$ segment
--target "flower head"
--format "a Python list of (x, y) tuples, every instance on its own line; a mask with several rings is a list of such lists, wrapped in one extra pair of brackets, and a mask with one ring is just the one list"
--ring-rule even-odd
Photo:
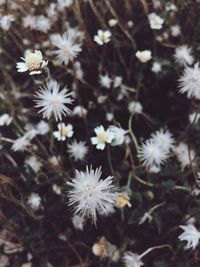
[(41, 202), (41, 198), (38, 194), (34, 193), (32, 193), (29, 197), (27, 202), (30, 207), (34, 210), (38, 210), (40, 208)]
[(106, 144), (107, 143), (111, 143), (114, 138), (114, 134), (109, 129), (105, 130), (103, 126), (99, 126), (94, 129), (94, 130), (96, 134), (96, 137), (92, 137), (91, 140), (93, 145), (96, 145), (96, 148), (102, 150), (105, 148)]
[(102, 45), (109, 42), (111, 39), (111, 35), (112, 35), (110, 31), (108, 30), (104, 31), (100, 29), (100, 30), (97, 31), (97, 35), (94, 36), (94, 41), (100, 45)]
[(174, 140), (171, 133), (167, 130), (162, 129), (159, 131), (157, 131), (151, 135), (151, 137), (155, 144), (156, 144), (161, 147), (164, 151), (168, 152), (173, 148), (174, 144)]
[(144, 50), (142, 51), (137, 51), (135, 54), (135, 56), (141, 61), (139, 62), (146, 63), (152, 58), (151, 51), (149, 50)]
[(181, 241), (185, 241), (187, 242), (186, 249), (191, 249), (189, 248), (195, 249), (199, 242), (200, 238), (200, 232), (196, 229), (194, 225), (190, 224), (188, 225), (183, 225), (179, 227), (184, 231), (180, 236), (179, 234), (179, 238)]
[(70, 113), (70, 111), (68, 107), (66, 107), (66, 104), (71, 104), (72, 102), (71, 93), (68, 93), (67, 89), (65, 88), (60, 91), (59, 92), (60, 86), (56, 81), (52, 80), (51, 80), (47, 82), (47, 86), (43, 88), (40, 89), (36, 94), (37, 100), (35, 100), (36, 104), (36, 107), (42, 109), (38, 112), (43, 114), (43, 118), (45, 118), (49, 119), (52, 115), (55, 117), (56, 121), (62, 119), (62, 116)]
[(65, 125), (64, 123), (60, 123), (56, 126), (58, 127), (58, 131), (54, 131), (53, 134), (55, 138), (59, 141), (65, 141), (67, 136), (69, 138), (72, 137), (74, 132), (73, 131), (73, 126), (71, 124)]
[(71, 157), (76, 161), (80, 161), (84, 159), (88, 151), (88, 147), (84, 144), (86, 143), (82, 141), (77, 142), (75, 139), (71, 144), (68, 145), (68, 151), (70, 155), (70, 157)]
[(114, 179), (110, 176), (105, 179), (100, 179), (102, 173), (100, 167), (95, 170), (91, 168), (86, 167), (86, 171), (80, 171), (76, 170), (75, 176), (72, 181), (68, 183), (71, 187), (69, 191), (69, 205), (74, 205), (75, 213), (82, 217), (91, 218), (95, 224), (96, 223), (97, 217), (97, 213), (108, 215), (110, 214), (110, 210), (112, 210), (115, 203), (116, 194), (115, 192), (115, 187), (112, 183)]
[(153, 29), (158, 30), (162, 28), (164, 21), (161, 17), (154, 13), (150, 13), (148, 16), (148, 18), (150, 25), (151, 29)]
[(125, 130), (119, 127), (112, 125), (108, 128), (114, 135), (114, 137), (111, 143), (111, 145), (116, 146), (121, 145), (123, 144), (125, 140), (125, 136), (126, 132)]
[(192, 55), (191, 54), (191, 48), (190, 48), (186, 45), (182, 45), (184, 46), (181, 46), (175, 49), (175, 53), (174, 55), (175, 61), (179, 64), (183, 66), (190, 65), (193, 63), (194, 59)]
[(178, 143), (180, 144), (173, 149), (175, 150), (173, 150), (178, 160), (181, 164), (182, 168), (184, 168), (189, 165), (190, 165), (190, 161), (194, 161), (195, 155), (194, 149), (193, 151), (192, 148), (189, 152), (188, 146), (187, 144), (180, 142), (182, 143)]

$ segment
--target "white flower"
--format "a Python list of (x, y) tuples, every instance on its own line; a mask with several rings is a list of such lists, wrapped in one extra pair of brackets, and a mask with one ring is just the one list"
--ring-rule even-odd
[(68, 7), (73, 4), (73, 0), (57, 0), (57, 8), (59, 11), (63, 11), (66, 7)]
[(81, 45), (75, 42), (74, 36), (71, 35), (66, 32), (61, 36), (62, 35), (57, 35), (54, 40), (53, 42), (54, 46), (58, 48), (57, 50), (53, 52), (57, 57), (58, 61), (62, 64), (63, 62), (66, 66), (69, 62), (69, 61), (73, 61), (81, 51)]
[(26, 137), (28, 136), (23, 136), (15, 140), (12, 146), (12, 150), (16, 152), (17, 151), (23, 151), (27, 148), (26, 147), (30, 145), (30, 140)]
[(81, 230), (82, 231), (84, 227), (85, 221), (86, 220), (82, 217), (78, 215), (74, 215), (72, 218), (72, 222), (74, 227), (76, 228), (74, 229)]
[(23, 18), (23, 24), (24, 28), (36, 29), (37, 27), (37, 18), (36, 16), (28, 15), (24, 17)]
[(138, 156), (139, 158), (143, 163), (143, 165), (144, 165), (151, 168), (153, 165), (159, 166), (163, 163), (165, 162), (168, 157), (168, 155), (167, 151), (163, 150), (159, 145), (154, 142), (154, 140), (150, 139), (143, 143), (139, 150)]
[(188, 145), (187, 145), (184, 143), (180, 143), (179, 145), (174, 148), (174, 152), (178, 160), (181, 164), (182, 168), (184, 168), (189, 165), (190, 165), (190, 157), (192, 162), (193, 162), (195, 157), (195, 154), (194, 150), (191, 149), (190, 151), (190, 155), (189, 157), (189, 152)]
[(86, 171), (81, 171), (76, 170), (75, 176), (72, 181), (68, 183), (72, 188), (69, 192), (69, 205), (74, 206), (75, 214), (77, 214), (84, 218), (91, 218), (94, 223), (96, 223), (97, 217), (97, 213), (103, 212), (105, 215), (109, 215), (111, 209), (112, 211), (115, 201), (116, 195), (115, 191), (115, 187), (112, 183), (114, 179), (110, 176), (105, 179), (104, 180), (100, 179), (102, 173), (100, 167), (95, 170), (91, 168), (86, 167)]
[(150, 13), (148, 16), (148, 18), (150, 25), (151, 29), (153, 29), (158, 30), (162, 28), (164, 21), (161, 17), (154, 13)]
[(161, 147), (161, 149), (162, 149), (168, 153), (174, 146), (174, 140), (171, 133), (167, 130), (162, 129), (159, 131), (157, 131), (151, 135), (152, 140), (153, 140), (156, 145)]
[(128, 106), (129, 112), (134, 114), (137, 113), (139, 114), (142, 113), (143, 108), (140, 102), (135, 101), (131, 101), (133, 102), (130, 102)]
[(48, 17), (54, 21), (57, 19), (57, 15), (58, 15), (56, 8), (57, 7), (55, 3), (50, 3), (50, 4), (47, 9), (47, 13)]
[(0, 18), (0, 25), (1, 29), (6, 30), (4, 31), (8, 31), (10, 29), (11, 23), (11, 22), (15, 20), (13, 16), (11, 15), (5, 15), (1, 17)]
[(88, 148), (85, 144), (85, 142), (81, 141), (77, 142), (75, 139), (71, 144), (68, 144), (68, 151), (70, 155), (70, 157), (74, 158), (75, 161), (83, 160), (88, 152)]
[(108, 112), (107, 114), (106, 112), (106, 120), (108, 121), (112, 121), (114, 117), (113, 113)]
[(156, 9), (161, 7), (161, 3), (160, 0), (152, 0), (153, 7)]
[(34, 193), (32, 193), (29, 197), (27, 202), (30, 207), (34, 210), (38, 210), (40, 208), (41, 202), (41, 198), (38, 194)]
[(172, 3), (168, 3), (170, 2), (166, 3), (165, 9), (167, 10), (165, 11), (171, 11), (176, 12), (178, 10), (176, 5)]
[(118, 24), (118, 20), (116, 19), (110, 19), (108, 22), (109, 26), (112, 27), (116, 26)]
[(197, 63), (193, 66), (195, 67), (186, 67), (183, 74), (179, 80), (180, 93), (187, 93), (187, 97), (189, 98), (193, 98), (200, 99), (200, 72), (199, 63)]
[(180, 35), (181, 34), (181, 30), (179, 25), (174, 25), (170, 27), (171, 35), (174, 37), (176, 37)]
[(71, 104), (73, 101), (71, 97), (71, 93), (68, 93), (68, 90), (65, 88), (60, 91), (59, 92), (60, 86), (56, 81), (52, 80), (51, 80), (47, 82), (47, 86), (43, 88), (40, 89), (36, 94), (37, 100), (35, 100), (37, 109), (38, 108), (42, 108), (41, 109), (38, 113), (43, 113), (43, 118), (51, 119), (50, 118), (53, 114), (56, 120), (61, 120), (63, 115), (65, 116), (70, 113), (70, 109), (65, 105), (67, 104)]
[(8, 126), (12, 121), (12, 117), (10, 116), (8, 116), (10, 115), (6, 113), (0, 116), (0, 126)]
[(34, 51), (36, 52), (26, 51), (24, 59), (22, 56), (21, 59), (25, 62), (18, 62), (16, 66), (18, 72), (24, 72), (29, 71), (30, 73), (28, 74), (32, 75), (35, 74), (39, 74), (41, 73), (41, 69), (47, 66), (48, 61), (43, 60), (43, 57), (41, 51), (37, 50)]
[(123, 144), (125, 140), (125, 136), (126, 132), (125, 130), (119, 127), (115, 126), (112, 125), (111, 127), (110, 125), (108, 129), (113, 133), (114, 137), (111, 143), (111, 145), (116, 146), (121, 145)]
[(87, 114), (87, 110), (82, 106), (77, 106), (73, 109), (72, 113), (74, 116), (85, 117)]
[(49, 131), (49, 127), (48, 123), (42, 120), (37, 124), (36, 129), (39, 135), (46, 135)]
[(193, 113), (189, 115), (189, 119), (190, 123), (194, 123), (194, 124), (198, 123), (198, 122), (200, 118), (200, 113), (193, 112)]
[(100, 30), (97, 31), (97, 35), (94, 36), (94, 41), (100, 45), (102, 45), (109, 42), (111, 39), (111, 35), (112, 35), (110, 31), (108, 30), (104, 31), (100, 29)]
[(121, 86), (122, 84), (122, 77), (120, 76), (116, 76), (114, 79), (113, 83), (113, 87), (116, 88)]
[(190, 48), (186, 45), (182, 45), (184, 46), (181, 46), (175, 49), (175, 53), (174, 55), (175, 61), (179, 64), (183, 66), (190, 65), (193, 63), (194, 59), (192, 55), (191, 54), (191, 48)]
[(72, 137), (74, 132), (73, 131), (73, 126), (71, 124), (65, 125), (64, 123), (60, 123), (56, 126), (58, 127), (58, 131), (54, 131), (53, 134), (55, 138), (59, 141), (65, 141), (67, 136), (69, 138)]
[(187, 242), (186, 249), (191, 249), (189, 248), (195, 249), (199, 242), (200, 238), (200, 232), (196, 229), (194, 225), (190, 224), (191, 225), (185, 225), (185, 226), (183, 225), (179, 227), (184, 231), (179, 237), (179, 238), (181, 241), (185, 241)]
[(129, 251), (128, 251), (124, 253), (122, 260), (125, 266), (126, 267), (140, 267), (143, 265), (143, 261), (142, 263), (141, 259), (140, 255), (139, 255), (135, 253), (133, 253)]
[(106, 143), (111, 143), (114, 138), (114, 135), (109, 129), (105, 130), (103, 126), (99, 126), (94, 129), (94, 130), (96, 134), (96, 137), (92, 137), (91, 140), (92, 144), (97, 146), (96, 147), (96, 148), (102, 150), (105, 148)]
[(101, 86), (107, 88), (108, 90), (111, 86), (112, 80), (107, 74), (103, 75), (100, 75), (99, 77), (99, 81)]
[(151, 52), (150, 50), (144, 50), (142, 51), (137, 51), (135, 54), (138, 59), (143, 63), (147, 63), (152, 57)]
[(159, 73), (160, 72), (162, 68), (160, 63), (158, 62), (153, 62), (151, 70), (155, 73)]
[(50, 30), (51, 26), (51, 22), (49, 18), (48, 18), (43, 15), (39, 15), (38, 17), (37, 15), (36, 22), (36, 30), (46, 33)]
[(38, 161), (38, 160), (35, 156), (31, 156), (29, 157), (25, 160), (25, 164), (27, 165), (36, 173), (39, 171), (42, 166), (42, 163)]
[(82, 69), (81, 66), (80, 62), (76, 61), (75, 63), (74, 61), (74, 68), (75, 74), (78, 80), (79, 78), (80, 80), (83, 78), (83, 74), (84, 74)]

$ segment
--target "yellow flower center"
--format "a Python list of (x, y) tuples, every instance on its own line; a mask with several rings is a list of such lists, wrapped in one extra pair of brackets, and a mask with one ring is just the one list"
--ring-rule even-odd
[(105, 143), (107, 141), (108, 137), (108, 136), (106, 132), (102, 132), (97, 134), (97, 139), (98, 139), (100, 143)]
[(131, 203), (129, 201), (129, 197), (124, 195), (120, 195), (116, 200), (116, 204), (120, 207), (122, 208), (126, 206), (130, 207), (131, 205)]
[(40, 51), (35, 51), (37, 52), (28, 52), (26, 56), (25, 57), (25, 62), (29, 69), (30, 70), (35, 70), (40, 69), (41, 65), (42, 65), (43, 59), (42, 55)]

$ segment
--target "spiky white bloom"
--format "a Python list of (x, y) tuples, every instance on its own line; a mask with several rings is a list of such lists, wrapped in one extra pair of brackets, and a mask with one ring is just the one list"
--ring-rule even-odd
[(0, 126), (8, 126), (12, 121), (12, 117), (8, 114), (6, 113), (0, 116)]
[(151, 223), (153, 219), (153, 218), (150, 212), (145, 212), (144, 214), (140, 219), (138, 223), (140, 225), (146, 222), (147, 220), (149, 224), (150, 223)]
[(181, 34), (181, 30), (179, 25), (174, 25), (170, 27), (171, 35), (174, 37), (176, 37), (180, 35)]
[(188, 225), (181, 225), (180, 227), (184, 232), (180, 235), (178, 236), (179, 240), (187, 242), (186, 249), (191, 249), (189, 248), (195, 249), (197, 246), (199, 242), (200, 238), (200, 233), (196, 228), (194, 225), (190, 224)]
[(194, 123), (194, 124), (198, 123), (198, 122), (200, 118), (200, 113), (193, 112), (192, 114), (189, 114), (189, 119), (190, 123)]
[(74, 227), (76, 228), (74, 229), (81, 230), (82, 231), (84, 227), (85, 222), (85, 218), (82, 217), (78, 215), (74, 215), (72, 218), (72, 222)]
[(26, 158), (25, 163), (27, 165), (36, 173), (39, 171), (42, 166), (42, 163), (38, 161), (38, 159), (34, 156), (28, 156), (30, 157)]
[(32, 193), (28, 198), (28, 201), (27, 202), (30, 207), (34, 210), (38, 210), (40, 208), (41, 202), (42, 201), (40, 196), (36, 193)]
[(190, 49), (187, 45), (183, 45), (181, 46), (176, 48), (175, 51), (174, 57), (176, 62), (181, 65), (183, 66), (190, 65), (194, 62), (194, 58), (191, 53), (191, 47)]
[(129, 251), (125, 252), (122, 258), (123, 264), (124, 262), (125, 267), (140, 267), (143, 265), (143, 261), (142, 263), (141, 259), (140, 255), (139, 255), (135, 253), (130, 252), (132, 251)]
[(43, 57), (41, 51), (37, 50), (36, 50), (33, 52), (32, 52), (28, 50), (25, 54), (25, 55), (24, 59), (22, 56), (21, 59), (25, 62), (18, 62), (16, 66), (18, 72), (24, 72), (29, 71), (30, 76), (31, 75), (35, 74), (39, 74), (41, 73), (41, 69), (47, 66), (48, 62), (44, 60), (43, 61)]
[(151, 61), (152, 55), (152, 54), (150, 50), (144, 50), (142, 51), (137, 51), (135, 54), (135, 55), (139, 60), (140, 62), (145, 63), (147, 63), (150, 59)]
[(101, 86), (107, 88), (108, 90), (111, 86), (112, 80), (107, 74), (103, 75), (100, 75), (99, 77), (99, 81)]
[(162, 69), (162, 67), (160, 63), (158, 62), (153, 62), (151, 70), (155, 73), (159, 73)]
[(119, 127), (112, 125), (111, 127), (110, 125), (108, 129), (114, 134), (114, 137), (111, 143), (111, 145), (116, 146), (121, 145), (123, 144), (125, 140), (125, 136), (126, 132), (125, 130)]
[(100, 30), (97, 31), (97, 35), (94, 36), (94, 41), (100, 45), (102, 45), (109, 42), (111, 39), (112, 34), (111, 33), (109, 30), (104, 31), (100, 29)]
[(174, 140), (171, 133), (167, 130), (161, 129), (158, 131), (157, 131), (151, 135), (151, 137), (154, 142), (155, 143), (159, 146), (162, 148), (160, 149), (162, 149), (168, 153), (174, 146)]
[(27, 138), (27, 136), (23, 136), (15, 140), (14, 141), (14, 142), (12, 146), (12, 150), (16, 152), (17, 151), (24, 151), (27, 147), (28, 146), (30, 145), (30, 139)]
[(85, 144), (86, 142), (81, 141), (77, 142), (75, 139), (71, 144), (68, 144), (68, 151), (70, 155), (70, 157), (71, 157), (76, 161), (82, 161), (85, 157), (88, 152), (88, 148)]
[(38, 17), (37, 15), (36, 26), (36, 30), (46, 33), (50, 30), (51, 26), (51, 22), (49, 18), (44, 16), (45, 15), (39, 15)]
[(69, 91), (65, 88), (60, 91), (59, 92), (60, 86), (55, 80), (50, 80), (49, 82), (48, 80), (46, 87), (41, 88), (36, 94), (37, 100), (35, 100), (37, 108), (41, 108), (42, 109), (38, 112), (43, 114), (43, 118), (51, 119), (49, 118), (53, 115), (55, 117), (56, 121), (58, 120), (62, 120), (62, 116), (65, 116), (70, 113), (70, 109), (66, 106), (66, 104), (70, 104), (74, 101), (73, 100), (70, 96), (72, 94), (67, 92)]
[(62, 36), (57, 34), (53, 42), (54, 46), (57, 47), (57, 50), (53, 52), (57, 57), (58, 61), (62, 64), (63, 62), (66, 66), (69, 62), (69, 61), (73, 61), (81, 51), (81, 44), (77, 43), (72, 35), (68, 34), (68, 32), (65, 32)]
[(72, 137), (74, 133), (73, 128), (73, 126), (71, 124), (65, 125), (65, 123), (60, 123), (56, 126), (58, 127), (58, 131), (54, 131), (53, 134), (55, 138), (59, 141), (65, 141), (67, 136), (69, 138)]
[(73, 4), (73, 0), (57, 0), (57, 9), (60, 11), (62, 11), (67, 7), (71, 6)]
[(194, 150), (191, 149), (190, 151), (190, 155), (189, 152), (188, 145), (185, 145), (187, 144), (181, 142), (178, 146), (176, 146), (173, 150), (178, 160), (181, 164), (182, 168), (184, 168), (189, 165), (190, 165), (190, 158), (193, 163), (195, 157), (195, 153)]
[(130, 102), (128, 106), (129, 112), (133, 114), (138, 113), (138, 114), (142, 113), (143, 108), (140, 102), (135, 101), (131, 101), (133, 102)]
[(158, 166), (159, 166), (167, 160), (168, 156), (168, 152), (162, 149), (161, 146), (160, 146), (153, 141), (155, 140), (150, 139), (143, 143), (139, 150), (138, 157), (144, 163), (142, 164), (150, 168), (155, 165)]
[(101, 168), (97, 168), (95, 171), (87, 166), (85, 171), (80, 171), (76, 170), (75, 176), (72, 181), (68, 183), (71, 187), (69, 191), (69, 205), (74, 207), (74, 212), (80, 216), (84, 218), (90, 218), (95, 224), (97, 219), (97, 213), (104, 213), (105, 215), (109, 215), (111, 210), (112, 210), (115, 203), (116, 194), (115, 192), (116, 188), (112, 183), (114, 178), (110, 176), (105, 179), (100, 179), (101, 175), (102, 175)]
[(162, 28), (164, 21), (162, 18), (155, 13), (150, 13), (148, 16), (149, 23), (152, 30), (153, 29), (158, 30)]
[(36, 129), (39, 135), (46, 135), (49, 131), (49, 127), (48, 123), (42, 120), (37, 124)]
[(85, 117), (87, 114), (87, 110), (82, 106), (76, 106), (76, 108), (75, 106), (72, 112), (72, 113), (74, 116)]
[(197, 63), (193, 66), (195, 67), (186, 67), (183, 74), (179, 80), (179, 83), (180, 93), (187, 93), (187, 97), (189, 98), (193, 98), (200, 99), (200, 72), (199, 63)]
[(96, 147), (96, 148), (102, 150), (105, 148), (106, 144), (107, 143), (111, 143), (114, 138), (114, 134), (108, 129), (106, 131), (102, 125), (97, 127), (94, 130), (96, 134), (96, 137), (92, 137), (91, 140), (92, 144), (97, 146)]
[(11, 23), (15, 20), (13, 16), (14, 15), (5, 15), (1, 17), (0, 18), (0, 28), (3, 30), (8, 31), (10, 28), (11, 27)]

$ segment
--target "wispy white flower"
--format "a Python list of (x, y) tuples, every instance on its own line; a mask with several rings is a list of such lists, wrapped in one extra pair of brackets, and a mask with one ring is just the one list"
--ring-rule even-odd
[(143, 108), (140, 102), (135, 101), (131, 101), (133, 102), (130, 102), (128, 106), (129, 112), (134, 114), (137, 113), (139, 114), (142, 113)]
[(193, 163), (195, 157), (195, 153), (194, 150), (191, 149), (190, 152), (190, 156), (189, 153), (188, 145), (185, 145), (187, 144), (180, 142), (182, 143), (178, 143), (180, 144), (173, 149), (175, 150), (173, 150), (178, 160), (181, 164), (182, 168), (184, 168), (189, 165), (190, 165), (190, 158)]
[(161, 129), (158, 131), (157, 131), (151, 135), (152, 140), (153, 140), (156, 145), (161, 147), (161, 149), (162, 149), (168, 153), (174, 146), (174, 140), (171, 133), (167, 130)]
[(108, 90), (111, 86), (112, 80), (107, 74), (103, 75), (100, 75), (99, 77), (99, 81), (101, 86), (107, 88)]
[(49, 82), (48, 80), (46, 87), (42, 88), (37, 92), (36, 93), (37, 100), (35, 100), (37, 109), (38, 108), (42, 108), (41, 109), (38, 113), (43, 113), (43, 117), (49, 119), (52, 115), (55, 117), (56, 121), (58, 120), (62, 120), (62, 116), (65, 116), (70, 113), (70, 109), (65, 105), (68, 104), (72, 104), (73, 101), (71, 97), (71, 93), (68, 93), (68, 90), (65, 88), (60, 91), (59, 92), (60, 86), (55, 80), (50, 80)]
[(179, 25), (174, 25), (170, 27), (171, 35), (174, 37), (176, 37), (180, 35), (181, 34), (181, 30)]
[(126, 267), (140, 267), (143, 265), (143, 261), (142, 263), (141, 259), (140, 255), (139, 255), (135, 253), (130, 252), (132, 251), (128, 251), (124, 253), (122, 260), (125, 266)]
[(185, 241), (187, 242), (186, 249), (191, 249), (189, 248), (195, 249), (197, 246), (199, 242), (200, 238), (200, 232), (196, 229), (194, 225), (190, 224), (191, 225), (181, 225), (180, 228), (184, 231), (180, 236), (179, 234), (179, 238), (181, 241)]
[(181, 65), (183, 66), (190, 65), (194, 62), (194, 59), (191, 53), (191, 47), (190, 49), (187, 45), (183, 45), (181, 46), (176, 48), (175, 51), (174, 57), (176, 62)]
[(23, 18), (23, 24), (24, 28), (36, 29), (37, 27), (37, 17), (32, 15), (28, 15), (24, 17)]
[(88, 152), (88, 148), (85, 144), (85, 142), (81, 141), (77, 142), (75, 139), (71, 144), (68, 144), (68, 151), (70, 155), (70, 157), (72, 157), (75, 161), (79, 161), (83, 160)]
[(36, 30), (46, 33), (50, 30), (51, 26), (51, 22), (49, 18), (44, 16), (45, 15), (39, 15), (38, 17), (37, 15), (36, 22)]
[(106, 144), (107, 143), (111, 143), (114, 138), (114, 135), (109, 129), (105, 130), (103, 126), (99, 126), (94, 129), (94, 130), (96, 134), (96, 137), (92, 137), (91, 140), (93, 145), (96, 145), (96, 148), (102, 150), (105, 148)]
[(0, 126), (8, 126), (12, 121), (12, 117), (8, 114), (6, 113), (0, 116)]
[(74, 132), (73, 131), (73, 126), (71, 124), (65, 125), (64, 123), (60, 123), (56, 126), (58, 127), (58, 131), (54, 131), (53, 134), (55, 138), (59, 141), (65, 141), (67, 136), (69, 138), (72, 137)]
[(25, 163), (27, 165), (36, 173), (39, 171), (42, 166), (42, 163), (39, 161), (38, 160), (35, 156), (28, 156), (30, 157), (26, 158)]
[(186, 67), (183, 74), (179, 80), (179, 83), (180, 93), (187, 93), (187, 97), (189, 98), (193, 98), (200, 99), (200, 72), (199, 63), (197, 63), (193, 66), (195, 67)]
[(15, 140), (12, 146), (12, 150), (16, 152), (17, 151), (24, 151), (27, 147), (28, 146), (30, 145), (30, 140), (25, 136), (23, 136)]
[(112, 183), (114, 179), (110, 176), (105, 179), (100, 179), (102, 173), (100, 167), (95, 170), (91, 168), (86, 167), (86, 171), (80, 171), (76, 170), (75, 176), (72, 181), (68, 183), (71, 187), (69, 194), (69, 205), (74, 207), (74, 212), (84, 218), (91, 218), (94, 223), (96, 223), (97, 217), (97, 213), (103, 212), (106, 215), (110, 214), (110, 209), (113, 209), (114, 203), (115, 203), (116, 193), (114, 192), (116, 188)]
[(22, 56), (21, 59), (25, 62), (18, 62), (16, 66), (18, 72), (24, 72), (29, 71), (30, 76), (31, 75), (35, 74), (39, 74), (41, 73), (41, 69), (47, 66), (48, 62), (44, 60), (43, 61), (43, 57), (41, 51), (37, 50), (36, 50), (33, 52), (32, 52), (28, 50), (25, 54), (25, 55), (24, 59)]
[(104, 31), (100, 29), (100, 30), (97, 31), (97, 35), (94, 36), (94, 41), (100, 45), (102, 45), (109, 42), (111, 39), (111, 35), (112, 35), (110, 31), (108, 30)]
[(159, 30), (160, 29), (163, 27), (164, 20), (159, 16), (155, 13), (151, 13), (148, 15), (148, 19), (150, 24), (151, 29)]
[(121, 86), (122, 84), (122, 77), (120, 76), (116, 76), (113, 81), (113, 87), (116, 88)]
[(142, 51), (137, 51), (135, 54), (135, 56), (141, 61), (139, 62), (146, 63), (150, 60), (151, 60), (152, 56), (152, 55), (150, 50), (144, 50)]
[(8, 31), (10, 29), (11, 25), (11, 23), (15, 20), (13, 16), (14, 15), (3, 15), (5, 16), (1, 16), (0, 19), (0, 28), (6, 31)]
[(125, 140), (125, 136), (126, 132), (125, 130), (119, 127), (112, 125), (111, 127), (110, 125), (108, 129), (113, 133), (114, 137), (111, 143), (111, 145), (116, 146), (121, 145), (123, 144)]
[(159, 73), (162, 69), (162, 67), (160, 63), (158, 62), (153, 62), (151, 70), (155, 73)]
[(62, 64), (63, 62), (66, 66), (69, 62), (69, 61), (73, 61), (81, 51), (81, 44), (77, 43), (74, 38), (74, 36), (68, 34), (68, 32), (65, 32), (62, 36), (58, 34), (53, 43), (56, 48), (57, 46), (57, 50), (53, 52), (57, 57), (58, 61)]
[(30, 207), (34, 210), (38, 210), (40, 208), (41, 202), (42, 201), (40, 196), (38, 195), (39, 194), (33, 193), (28, 197), (28, 201), (27, 202)]
[(48, 133), (49, 131), (49, 127), (48, 123), (42, 120), (37, 124), (36, 129), (39, 135), (44, 135)]

